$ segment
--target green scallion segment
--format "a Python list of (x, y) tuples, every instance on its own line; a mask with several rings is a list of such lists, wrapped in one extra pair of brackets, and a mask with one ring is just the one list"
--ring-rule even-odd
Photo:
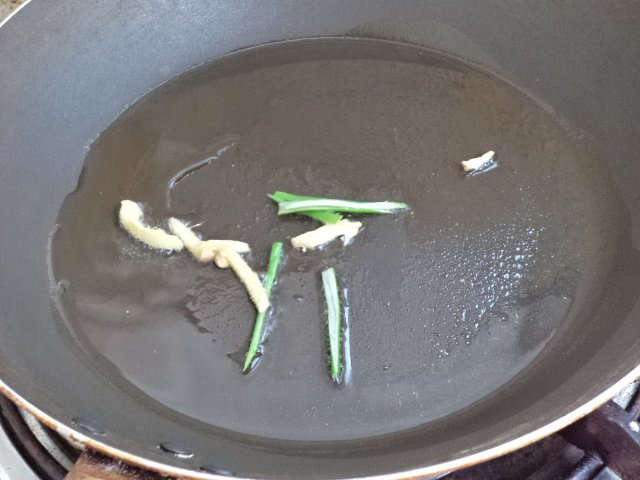
[[(274, 284), (281, 258), (283, 249), (283, 242), (276, 242), (272, 244), (267, 273), (263, 282), (263, 286), (269, 298)], [(262, 339), (264, 319), (268, 310), (267, 311), (258, 313), (256, 319), (253, 332), (252, 337), (243, 368), (245, 373), (250, 367), (256, 355)]]
[(282, 202), (296, 201), (307, 200), (320, 200), (323, 198), (319, 197), (303, 196), (281, 191), (277, 191), (272, 194), (268, 195), (271, 199), (279, 203)]
[(387, 201), (381, 202), (361, 202), (331, 199), (321, 199), (317, 200), (304, 200), (281, 202), (279, 204), (278, 215), (282, 215), (296, 213), (302, 213), (307, 214), (311, 212), (325, 211), (347, 213), (382, 214), (388, 214), (409, 208), (407, 204), (400, 202), (391, 202)]
[(311, 218), (325, 224), (335, 224), (339, 222), (343, 217), (339, 214), (329, 211), (311, 211), (309, 212), (303, 212), (303, 214), (310, 218)]
[[(334, 224), (339, 222), (343, 217), (339, 214), (329, 211), (316, 211), (312, 212), (300, 212), (303, 214), (313, 219), (325, 224)], [(306, 200), (322, 200), (318, 197), (314, 197), (302, 196), (280, 191), (276, 191), (268, 196), (277, 203)]]
[(335, 270), (332, 268), (322, 271), (322, 278), (328, 314), (328, 332), (331, 378), (335, 381), (339, 381), (342, 372), (341, 355), (341, 339), (342, 341), (341, 331), (342, 315), (338, 287)]

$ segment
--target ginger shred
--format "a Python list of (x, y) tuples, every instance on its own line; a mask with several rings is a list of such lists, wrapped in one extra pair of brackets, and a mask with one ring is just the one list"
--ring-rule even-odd
[(167, 232), (160, 228), (151, 227), (144, 223), (143, 218), (144, 213), (141, 207), (135, 202), (128, 200), (122, 200), (119, 212), (119, 221), (121, 225), (132, 237), (154, 249), (173, 251), (179, 251), (183, 249), (184, 245), (180, 238)]
[(230, 248), (226, 248), (220, 251), (218, 255), (224, 258), (242, 283), (243, 283), (248, 293), (258, 312), (263, 312), (267, 310), (269, 306), (269, 297), (257, 274), (253, 271), (237, 251)]
[(348, 220), (341, 220), (334, 224), (330, 224), (324, 225), (316, 229), (297, 236), (291, 239), (291, 243), (294, 248), (307, 249), (315, 249), (341, 236), (345, 245), (349, 244), (354, 237), (358, 234), (362, 224), (361, 222)]
[(493, 162), (495, 158), (495, 152), (491, 150), (480, 156), (461, 162), (464, 172), (471, 172), (483, 169), (490, 165), (489, 164)]
[[(251, 251), (249, 245), (243, 242), (231, 240), (202, 240), (185, 224), (181, 221), (175, 218), (168, 219), (169, 230), (180, 239), (186, 247), (198, 261), (205, 262), (213, 261), (218, 253), (222, 250), (228, 248), (233, 250), (238, 253), (247, 253)], [(216, 262), (216, 265), (220, 266), (220, 262)]]

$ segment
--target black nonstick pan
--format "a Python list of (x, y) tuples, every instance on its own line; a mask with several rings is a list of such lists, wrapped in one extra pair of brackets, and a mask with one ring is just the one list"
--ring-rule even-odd
[[(3, 391), (46, 423), (94, 449), (162, 473), (187, 478), (406, 478), (448, 471), (500, 455), (548, 435), (595, 409), (640, 372), (640, 157), (640, 29), (640, 4), (630, 1), (213, 1), (31, 1), (0, 28), (0, 369)], [(143, 248), (118, 227), (116, 211), (123, 198), (144, 203), (148, 217), (159, 223), (172, 215), (196, 225), (202, 236), (246, 240), (252, 247), (250, 266), (264, 273), (271, 243), (280, 239), (286, 246), (261, 359), (247, 376), (240, 371), (256, 313), (233, 273), (196, 263), (185, 253), (168, 255)], [(335, 242), (317, 253), (292, 250), (289, 238), (319, 225), (301, 216), (278, 217), (268, 193), (278, 190), (337, 198), (405, 201), (412, 210), (391, 216), (361, 216), (365, 228), (347, 248)], [(332, 384), (327, 368), (325, 310), (320, 271), (334, 266), (349, 304), (347, 374), (343, 385)], [(496, 168), (466, 176), (459, 162), (495, 150)]]

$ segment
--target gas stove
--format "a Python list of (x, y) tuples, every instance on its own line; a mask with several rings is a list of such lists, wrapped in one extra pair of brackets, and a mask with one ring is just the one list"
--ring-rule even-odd
[[(445, 480), (631, 480), (640, 478), (640, 426), (637, 422), (640, 412), (640, 389), (636, 380), (614, 399), (572, 426), (518, 451), (464, 470), (449, 473), (438, 478)], [(30, 414), (16, 407), (10, 400), (0, 395), (0, 480), (62, 480), (81, 454), (81, 450), (41, 424)], [(131, 473), (131, 468), (111, 459), (101, 457), (100, 462), (109, 464), (109, 470), (123, 469)], [(133, 478), (159, 479), (164, 478), (147, 472)]]
[(10, 400), (3, 396), (0, 399), (0, 423), (2, 427), (0, 431), (0, 480), (23, 480), (62, 479), (66, 474), (79, 454), (77, 450), (41, 424), (29, 413), (16, 407)]

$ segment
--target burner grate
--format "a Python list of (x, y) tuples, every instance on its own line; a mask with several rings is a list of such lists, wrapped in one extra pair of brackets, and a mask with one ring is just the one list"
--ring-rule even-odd
[(36, 475), (44, 480), (63, 480), (68, 471), (51, 452), (44, 446), (42, 441), (38, 438), (23, 416), (18, 408), (9, 400), (0, 394), (0, 412), (2, 413), (0, 421), (5, 431), (17, 450), (27, 463), (34, 471)]

